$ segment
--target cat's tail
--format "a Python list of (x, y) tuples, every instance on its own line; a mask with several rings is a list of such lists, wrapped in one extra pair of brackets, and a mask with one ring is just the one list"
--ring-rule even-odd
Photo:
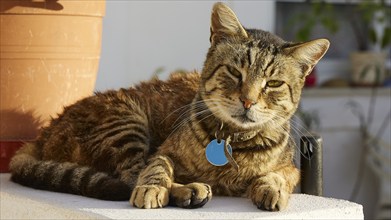
[(99, 199), (116, 201), (125, 200), (130, 199), (131, 187), (118, 179), (110, 176), (106, 173), (97, 171), (89, 167), (84, 167), (77, 164), (68, 162), (60, 163), (52, 161), (48, 161), (40, 160), (39, 156), (33, 143), (27, 143), (22, 147), (12, 159), (10, 163), (10, 170), (12, 174), (11, 180), (20, 184), (38, 189), (42, 189), (46, 190), (76, 194)]

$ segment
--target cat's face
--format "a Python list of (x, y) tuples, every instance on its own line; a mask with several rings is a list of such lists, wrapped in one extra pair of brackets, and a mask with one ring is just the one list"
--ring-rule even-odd
[(322, 39), (300, 44), (290, 44), (271, 34), (260, 30), (245, 30), (240, 24), (233, 12), (226, 6), (222, 4), (216, 4), (212, 12), (211, 39), (211, 46), (206, 59), (202, 75), (201, 94), (204, 101), (213, 114), (223, 122), (240, 129), (253, 129), (267, 126), (280, 125), (291, 117), (297, 108), (305, 78), (329, 47), (329, 41)]

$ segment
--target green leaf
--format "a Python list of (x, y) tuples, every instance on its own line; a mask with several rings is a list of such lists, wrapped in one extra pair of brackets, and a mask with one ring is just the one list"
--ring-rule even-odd
[(359, 79), (364, 79), (364, 77), (365, 77), (372, 66), (372, 64), (366, 64), (368, 65), (364, 66), (364, 69), (363, 67), (359, 75)]
[(316, 2), (312, 4), (313, 12), (316, 14), (318, 14), (322, 12), (322, 2), (320, 1), (316, 1)]
[(161, 67), (156, 68), (154, 72), (153, 71), (153, 75), (157, 77), (165, 71), (165, 67), (161, 66)]
[(381, 48), (383, 49), (391, 43), (391, 27), (387, 27), (384, 31), (384, 32), (381, 44)]
[(308, 41), (310, 37), (311, 33), (311, 29), (313, 29), (308, 27), (304, 27), (300, 29), (299, 29), (296, 34), (296, 36), (297, 40), (302, 41)]
[(375, 85), (379, 85), (381, 82), (380, 83), (381, 75), (381, 69), (380, 64), (376, 64), (378, 65), (375, 65), (375, 75), (376, 73), (375, 78)]
[(326, 16), (328, 17), (323, 17), (321, 21), (322, 24), (329, 32), (334, 34), (335, 33), (338, 31), (339, 27), (335, 20), (330, 17)]
[(378, 38), (377, 35), (376, 31), (372, 28), (370, 28), (369, 31), (369, 36), (368, 36), (370, 41), (373, 43), (376, 43)]

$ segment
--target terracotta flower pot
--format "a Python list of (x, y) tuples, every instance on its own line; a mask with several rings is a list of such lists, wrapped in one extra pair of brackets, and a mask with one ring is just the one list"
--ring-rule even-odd
[(20, 141), (34, 139), (40, 126), (45, 125), (50, 118), (61, 112), (64, 106), (69, 105), (80, 99), (93, 93), (99, 63), (101, 44), (102, 20), (105, 10), (105, 1), (49, 0), (0, 0), (0, 87), (1, 91), (0, 108), (0, 141), (6, 143), (13, 140)]
[(351, 54), (350, 58), (352, 70), (351, 77), (353, 85), (358, 86), (372, 86), (381, 85), (385, 78), (385, 72), (386, 54), (378, 52), (356, 52)]

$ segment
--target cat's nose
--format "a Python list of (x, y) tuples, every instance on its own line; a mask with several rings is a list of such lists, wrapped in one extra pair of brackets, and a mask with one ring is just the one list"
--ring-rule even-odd
[(240, 97), (241, 103), (242, 101), (243, 106), (246, 110), (250, 109), (252, 106), (256, 104), (256, 102), (250, 99), (244, 97)]

